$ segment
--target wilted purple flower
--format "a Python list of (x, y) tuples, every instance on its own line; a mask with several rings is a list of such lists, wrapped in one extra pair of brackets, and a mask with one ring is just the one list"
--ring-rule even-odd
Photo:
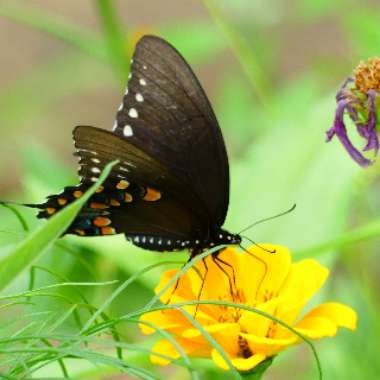
[[(374, 58), (364, 62), (360, 63), (354, 71), (354, 76), (347, 79), (337, 93), (336, 98), (337, 104), (334, 122), (332, 128), (327, 131), (327, 141), (330, 141), (335, 134), (339, 139), (351, 157), (360, 165), (365, 167), (373, 163), (373, 161), (365, 157), (362, 152), (373, 151), (375, 156), (378, 152), (379, 148), (379, 141), (376, 128), (377, 124), (377, 110), (376, 103), (378, 95), (380, 95), (380, 58)], [(355, 125), (359, 135), (366, 140), (366, 144), (361, 153), (353, 144), (348, 136), (344, 118), (346, 114), (348, 115)]]

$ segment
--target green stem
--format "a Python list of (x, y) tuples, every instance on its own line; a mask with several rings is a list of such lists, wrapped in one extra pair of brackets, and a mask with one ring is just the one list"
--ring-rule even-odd
[(263, 376), (267, 369), (269, 368), (273, 361), (273, 358), (270, 358), (261, 363), (257, 366), (250, 372), (244, 373), (241, 374), (243, 379), (246, 380), (258, 380), (262, 379)]
[(256, 96), (265, 108), (270, 109), (269, 101), (270, 97), (269, 88), (270, 88), (269, 81), (266, 77), (264, 70), (261, 67), (246, 39), (235, 29), (227, 22), (215, 0), (203, 0), (203, 2), (213, 19), (223, 32), (230, 46), (241, 65), (247, 77)]
[(117, 76), (122, 80), (123, 86), (127, 80), (129, 63), (129, 59), (126, 47), (126, 40), (115, 8), (111, 0), (97, 0), (96, 3), (100, 19), (102, 24), (111, 61), (112, 62)]
[(377, 219), (365, 225), (345, 233), (339, 237), (324, 242), (306, 249), (297, 251), (294, 253), (296, 257), (304, 257), (315, 256), (324, 252), (331, 250), (335, 250), (344, 248), (360, 242), (380, 237), (380, 219)]

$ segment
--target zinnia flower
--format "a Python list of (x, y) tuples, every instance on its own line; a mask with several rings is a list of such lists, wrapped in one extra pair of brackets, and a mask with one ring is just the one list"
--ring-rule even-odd
[[(222, 251), (219, 256), (227, 264), (217, 263), (223, 266), (224, 273), (209, 255), (205, 260), (208, 270), (204, 280), (205, 264), (199, 262), (181, 277), (177, 285), (169, 288), (161, 298), (161, 302), (171, 304), (195, 300), (219, 300), (247, 305), (271, 315), (291, 326), (302, 335), (311, 339), (335, 336), (339, 326), (355, 330), (358, 315), (349, 307), (335, 302), (324, 303), (308, 312), (303, 317), (299, 317), (305, 305), (313, 295), (324, 283), (330, 271), (312, 259), (307, 259), (292, 264), (289, 251), (283, 247), (264, 244), (264, 248), (277, 253), (269, 253), (256, 246), (251, 247), (250, 252), (257, 257), (229, 248)], [(182, 307), (195, 317), (196, 321), (212, 336), (223, 349), (237, 370), (244, 372), (249, 371), (263, 361), (276, 355), (289, 346), (299, 343), (301, 339), (288, 329), (269, 318), (247, 310), (222, 305), (201, 304)], [(148, 334), (155, 332), (152, 324), (169, 332), (188, 355), (200, 357), (211, 357), (218, 366), (224, 369), (228, 369), (227, 363), (219, 353), (179, 309), (179, 308), (148, 312), (142, 316), (140, 327), (143, 333)], [(162, 339), (155, 344), (152, 350), (151, 361), (157, 364), (166, 365), (171, 361), (153, 354), (157, 353), (177, 360), (181, 355), (169, 340)], [(159, 293), (178, 270), (170, 270), (163, 273), (159, 284), (155, 291)], [(232, 268), (234, 272), (235, 281), (233, 281)]]
[(366, 143), (362, 151), (365, 152), (373, 151), (374, 155), (378, 154), (379, 146), (379, 142), (376, 128), (377, 126), (377, 113), (378, 103), (377, 99), (380, 92), (380, 58), (374, 58), (364, 62), (360, 63), (354, 71), (354, 76), (347, 79), (336, 95), (337, 104), (334, 122), (332, 128), (327, 131), (327, 141), (329, 141), (336, 135), (339, 139), (351, 157), (360, 165), (365, 167), (374, 162), (365, 157), (353, 144), (349, 138), (344, 120), (345, 113), (347, 114), (355, 125), (359, 136), (365, 139)]

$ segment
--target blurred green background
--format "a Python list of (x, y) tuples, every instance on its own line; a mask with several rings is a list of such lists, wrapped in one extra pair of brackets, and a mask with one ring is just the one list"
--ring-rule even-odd
[[(334, 113), (336, 90), (360, 60), (380, 54), (380, 4), (373, 0), (263, 0), (173, 1), (122, 0), (118, 1), (2, 0), (0, 4), (0, 44), (2, 48), (0, 63), (0, 199), (37, 202), (66, 185), (76, 183), (76, 161), (72, 155), (71, 131), (75, 125), (86, 124), (110, 129), (126, 83), (130, 55), (137, 38), (146, 32), (164, 36), (179, 49), (193, 67), (211, 100), (225, 137), (231, 164), (231, 199), (226, 228), (236, 232), (256, 220), (278, 213), (297, 203), (297, 209), (291, 214), (256, 227), (248, 232), (255, 241), (287, 245), (296, 259), (313, 256), (332, 269), (329, 280), (318, 300), (337, 300), (353, 306), (359, 313), (358, 332), (340, 331), (337, 338), (316, 342), (326, 379), (378, 379), (380, 370), (379, 281), (380, 267), (378, 263), (380, 227), (379, 164), (363, 171), (350, 159), (336, 140), (326, 145), (324, 133), (330, 127)], [(119, 236), (91, 239), (68, 237), (57, 241), (41, 255), (3, 290), (0, 307), (0, 377), (7, 379), (29, 378), (128, 379), (144, 368), (153, 378), (190, 379), (188, 370), (175, 365), (162, 369), (150, 365), (148, 350), (154, 338), (142, 337), (132, 320), (117, 326), (119, 337), (111, 335), (109, 329), (101, 328), (96, 341), (89, 341), (90, 354), (79, 351), (83, 327), (93, 311), (106, 302), (120, 284), (142, 268), (157, 262), (186, 260), (186, 254), (158, 254), (139, 250)], [(94, 322), (115, 318), (144, 305), (152, 296), (154, 287), (164, 267), (160, 266), (140, 277), (104, 309), (104, 315)], [(269, 370), (266, 379), (316, 379), (315, 361), (306, 346), (299, 346), (280, 355)], [(29, 235), (11, 210), (0, 208), (0, 258), (15, 251), (16, 244)], [(199, 361), (201, 379), (217, 379), (224, 374), (205, 361)], [(73, 337), (65, 342), (67, 351), (53, 351), (44, 337), (51, 335)], [(32, 211), (19, 208), (31, 231), (44, 223), (36, 220)], [(114, 353), (117, 345), (122, 346), (127, 366), (122, 366)], [(7, 298), (2, 296), (43, 287), (32, 295)], [(69, 353), (82, 358), (58, 360)], [(87, 282), (88, 286), (76, 286), (76, 282)], [(67, 286), (45, 287), (65, 282)]]

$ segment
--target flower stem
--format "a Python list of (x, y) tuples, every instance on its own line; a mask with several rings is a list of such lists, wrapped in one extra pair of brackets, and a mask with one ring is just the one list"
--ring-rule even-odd
[(380, 237), (380, 219), (377, 219), (365, 225), (345, 233), (339, 237), (326, 241), (322, 243), (303, 250), (296, 251), (295, 254), (296, 257), (301, 257), (316, 256), (326, 251), (340, 249), (344, 248), (353, 244), (372, 239)]
[(243, 379), (246, 380), (258, 380), (262, 379), (263, 376), (266, 371), (270, 366), (272, 363), (273, 359), (271, 358), (266, 360), (253, 369), (253, 371), (245, 373), (241, 373)]

